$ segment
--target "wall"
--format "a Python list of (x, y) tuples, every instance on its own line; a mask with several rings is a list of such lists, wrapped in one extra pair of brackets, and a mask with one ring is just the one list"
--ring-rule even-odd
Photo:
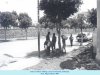
[(97, 52), (96, 59), (97, 61), (100, 65), (100, 0), (97, 0), (97, 49), (96, 54)]

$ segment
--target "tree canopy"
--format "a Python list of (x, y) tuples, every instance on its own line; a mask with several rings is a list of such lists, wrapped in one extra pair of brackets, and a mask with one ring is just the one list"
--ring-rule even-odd
[(0, 20), (1, 26), (6, 27), (8, 27), (12, 25), (14, 26), (17, 25), (17, 21), (16, 23), (17, 19), (16, 15), (10, 12), (1, 12), (0, 16)]
[(19, 27), (22, 28), (26, 29), (27, 28), (32, 25), (32, 20), (28, 15), (27, 13), (20, 13), (18, 18), (19, 22)]
[(97, 27), (97, 9), (94, 9), (94, 8), (88, 11), (88, 21), (92, 26), (93, 27)]
[(75, 18), (71, 18), (67, 19), (66, 24), (67, 22), (70, 26), (70, 28), (78, 28), (78, 23), (77, 18), (73, 17)]
[(43, 10), (44, 10), (44, 12), (47, 16), (48, 17), (50, 18), (50, 21), (55, 23), (56, 22), (61, 22), (61, 21), (66, 19), (71, 15), (72, 15), (78, 11), (79, 7), (82, 3), (82, 1), (80, 0), (41, 0), (40, 5), (40, 9)]
[(55, 28), (55, 24), (52, 22), (50, 20), (45, 14), (44, 16), (40, 18), (39, 23), (41, 24), (41, 28), (48, 28), (52, 29)]

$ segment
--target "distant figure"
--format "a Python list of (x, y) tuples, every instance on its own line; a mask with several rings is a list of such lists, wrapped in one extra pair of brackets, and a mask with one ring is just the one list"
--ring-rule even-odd
[(66, 43), (67, 37), (63, 35), (62, 36), (62, 41), (63, 47), (62, 47), (65, 52), (66, 52)]
[(46, 36), (46, 41), (44, 42), (44, 46), (46, 53), (46, 55), (50, 55), (50, 48), (51, 44), (50, 39), (50, 32), (48, 32), (48, 34)]
[(48, 34), (46, 36), (46, 41), (50, 41), (50, 32), (48, 32)]
[(69, 38), (71, 46), (73, 46), (73, 38), (72, 33)]
[(56, 38), (55, 33), (53, 33), (52, 40), (52, 53), (55, 48), (56, 42)]

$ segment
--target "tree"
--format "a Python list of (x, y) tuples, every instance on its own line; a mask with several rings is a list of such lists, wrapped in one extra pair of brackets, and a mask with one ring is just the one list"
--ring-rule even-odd
[(6, 31), (8, 27), (12, 26), (17, 25), (17, 21), (16, 23), (17, 18), (13, 13), (9, 12), (1, 12), (0, 19), (1, 26), (4, 27), (5, 33), (5, 41), (6, 39)]
[[(86, 19), (84, 14), (78, 14), (77, 19), (78, 23), (78, 27), (81, 29), (81, 35), (82, 33), (82, 29), (83, 29), (85, 25)], [(83, 37), (81, 37), (81, 40), (80, 45), (82, 45), (83, 41)]]
[(85, 22), (85, 15), (83, 14), (78, 14), (77, 16), (78, 26), (81, 30), (81, 33), (83, 28), (84, 28)]
[(12, 26), (17, 27), (18, 25), (18, 15), (16, 11), (13, 11), (12, 14), (13, 19), (12, 22)]
[(58, 46), (61, 51), (61, 44), (60, 40), (61, 32), (61, 28), (63, 28), (63, 25), (61, 23), (62, 21), (67, 19), (68, 17), (72, 15), (78, 11), (79, 7), (82, 3), (82, 1), (80, 0), (41, 0), (40, 3), (40, 10), (44, 10), (44, 12), (51, 22), (55, 24), (58, 35)]
[(78, 28), (78, 21), (76, 17), (71, 18), (67, 19), (67, 22), (70, 26), (70, 28), (74, 28), (76, 33), (76, 29)]
[(96, 28), (97, 26), (97, 9), (94, 9), (94, 8), (88, 11), (88, 21), (92, 26), (92, 27)]
[(48, 28), (52, 29), (55, 28), (55, 25), (52, 21), (51, 23), (50, 19), (45, 15), (39, 19), (39, 23), (41, 24), (41, 28)]
[(27, 38), (27, 32), (28, 26), (29, 28), (32, 24), (32, 20), (31, 17), (29, 17), (27, 13), (20, 13), (18, 18), (19, 22), (19, 27), (23, 29), (25, 29), (26, 35), (26, 40)]

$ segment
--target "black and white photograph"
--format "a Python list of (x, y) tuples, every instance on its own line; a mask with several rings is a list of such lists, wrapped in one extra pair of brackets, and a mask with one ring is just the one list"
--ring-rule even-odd
[[(100, 70), (100, 38), (100, 9), (100, 0), (0, 0), (0, 70)], [(98, 13), (97, 15), (97, 11), (98, 9)]]

